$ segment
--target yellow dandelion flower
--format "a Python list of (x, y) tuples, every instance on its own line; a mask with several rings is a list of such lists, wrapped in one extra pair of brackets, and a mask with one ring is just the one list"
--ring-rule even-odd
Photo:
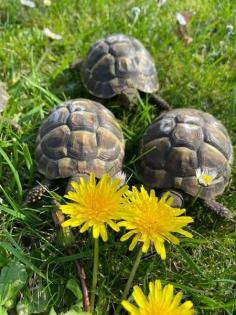
[(74, 191), (69, 191), (65, 197), (72, 201), (60, 206), (61, 211), (65, 214), (69, 215), (70, 219), (61, 224), (64, 227), (77, 227), (81, 226), (80, 231), (82, 233), (92, 227), (93, 232), (93, 236), (96, 240), (100, 236), (106, 242), (108, 238), (106, 225), (110, 226), (114, 231), (119, 231), (119, 227), (115, 221), (115, 220), (120, 219), (120, 214), (123, 202), (123, 197), (128, 189), (127, 185), (120, 187), (120, 180), (117, 178), (111, 178), (109, 174), (104, 174), (98, 183), (96, 184), (95, 174), (91, 174), (88, 182), (81, 178), (79, 183), (75, 182), (71, 183)]
[(170, 198), (168, 193), (159, 199), (155, 195), (155, 191), (151, 189), (150, 196), (142, 185), (140, 192), (134, 186), (132, 190), (128, 192), (122, 216), (123, 221), (119, 222), (119, 226), (127, 227), (126, 228), (129, 232), (122, 236), (121, 241), (125, 241), (131, 237), (134, 236), (128, 249), (133, 250), (138, 242), (143, 242), (142, 247), (142, 252), (147, 252), (151, 244), (154, 243), (155, 249), (162, 259), (166, 259), (166, 253), (164, 243), (165, 240), (179, 245), (179, 239), (170, 233), (175, 232), (179, 233), (188, 237), (192, 237), (192, 234), (184, 230), (183, 227), (194, 220), (188, 216), (181, 216), (185, 211), (185, 209), (173, 208), (171, 206), (174, 198)]
[(174, 296), (174, 289), (172, 285), (168, 284), (162, 288), (161, 281), (157, 280), (154, 282), (149, 282), (149, 293), (147, 298), (142, 291), (138, 286), (134, 286), (132, 295), (138, 307), (135, 306), (127, 301), (122, 301), (122, 306), (132, 315), (193, 315), (195, 312), (191, 301), (187, 301), (182, 304), (180, 304), (183, 295), (181, 291)]

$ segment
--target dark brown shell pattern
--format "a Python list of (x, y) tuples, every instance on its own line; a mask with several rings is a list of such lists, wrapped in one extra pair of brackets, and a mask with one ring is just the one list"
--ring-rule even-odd
[(49, 179), (66, 178), (70, 177), (79, 173), (87, 173), (94, 172), (99, 179), (106, 171), (112, 176), (121, 170), (124, 153), (124, 142), (122, 132), (113, 114), (101, 104), (96, 102), (85, 99), (77, 99), (65, 102), (55, 108), (48, 117), (42, 124), (40, 128), (36, 143), (36, 161), (39, 172)]
[(157, 75), (154, 62), (150, 54), (146, 49), (137, 39), (120, 34), (107, 36), (107, 37), (96, 42), (91, 48), (81, 67), (81, 78), (83, 83), (90, 93), (98, 97), (105, 98), (110, 98), (123, 92), (127, 87), (131, 87), (146, 93), (151, 93), (158, 90), (159, 87), (157, 79)]
[(146, 186), (158, 188), (172, 188), (179, 189), (193, 196), (197, 194), (199, 188), (196, 177), (195, 169), (206, 167), (210, 169), (216, 170), (218, 174), (216, 183), (203, 189), (200, 197), (204, 199), (214, 199), (217, 195), (222, 194), (229, 181), (233, 159), (233, 151), (231, 141), (227, 132), (222, 123), (209, 114), (200, 110), (188, 109), (175, 109), (160, 115), (153, 124), (148, 127), (141, 141), (141, 153), (140, 170), (142, 181)]

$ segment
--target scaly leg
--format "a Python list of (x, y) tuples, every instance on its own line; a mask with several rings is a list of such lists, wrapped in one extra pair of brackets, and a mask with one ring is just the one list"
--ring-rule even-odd
[(212, 211), (218, 215), (224, 218), (228, 221), (234, 221), (233, 216), (233, 215), (230, 210), (225, 207), (225, 206), (218, 202), (214, 200), (203, 200), (203, 203), (205, 207), (211, 211)]
[(133, 107), (137, 102), (138, 96), (138, 92), (135, 88), (131, 87), (129, 87), (122, 91), (122, 92), (119, 96), (119, 103), (123, 106), (129, 109)]
[(28, 193), (26, 197), (25, 204), (29, 204), (34, 203), (42, 198), (43, 194), (49, 189), (52, 184), (52, 181), (46, 179), (41, 182), (43, 183), (40, 183), (32, 188)]
[(149, 98), (150, 103), (155, 105), (159, 107), (161, 110), (168, 111), (172, 109), (172, 108), (169, 103), (162, 98), (158, 95), (154, 94), (151, 94)]

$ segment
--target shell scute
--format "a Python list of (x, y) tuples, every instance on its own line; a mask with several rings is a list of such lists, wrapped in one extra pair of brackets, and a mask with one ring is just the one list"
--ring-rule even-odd
[(96, 158), (97, 152), (97, 147), (96, 134), (91, 132), (80, 130), (78, 131), (73, 131), (71, 134), (70, 141), (68, 149), (68, 156), (75, 159), (79, 160), (83, 160), (87, 159), (88, 160)]
[(109, 50), (109, 46), (103, 41), (101, 41), (96, 43), (92, 46), (88, 54), (88, 56), (86, 66), (89, 70), (90, 69), (96, 64), (99, 59), (108, 54)]
[(41, 145), (43, 151), (45, 155), (51, 159), (52, 159), (56, 160), (67, 156), (67, 146), (69, 142), (70, 132), (70, 130), (67, 125), (62, 125), (50, 131), (42, 138)]
[(71, 130), (84, 130), (93, 132), (96, 131), (99, 125), (98, 122), (97, 115), (91, 112), (75, 111), (70, 116), (68, 120), (68, 124)]
[(168, 155), (167, 159), (166, 160), (165, 169), (167, 169), (171, 174), (171, 172), (177, 176), (191, 176), (195, 174), (195, 171), (198, 167), (198, 163), (197, 156), (196, 152), (186, 147), (174, 147)]
[(222, 129), (217, 128), (213, 125), (208, 125), (204, 130), (205, 138), (205, 142), (206, 142), (217, 148), (228, 160), (232, 154), (232, 147), (229, 142), (229, 139), (222, 130)]
[(159, 138), (153, 140), (149, 142), (142, 148), (142, 152), (141, 153), (143, 157), (145, 164), (147, 165), (154, 170), (159, 169), (159, 170), (164, 169), (166, 156), (168, 153), (171, 147), (171, 142), (170, 144), (169, 138)]
[(164, 118), (162, 119), (157, 121), (150, 125), (144, 134), (143, 139), (144, 139), (144, 143), (148, 143), (148, 142), (153, 140), (157, 138), (163, 137), (167, 137), (174, 129), (176, 124), (174, 119), (172, 118)]
[(78, 165), (77, 160), (66, 157), (65, 158), (58, 160), (58, 164), (59, 174), (61, 178), (66, 178), (72, 176), (74, 174), (78, 173)]
[(199, 161), (200, 165), (205, 165), (203, 166), (212, 169), (214, 169), (218, 172), (222, 172), (225, 168), (228, 163), (226, 158), (225, 157), (217, 148), (212, 145), (204, 142), (199, 151)]
[(109, 54), (105, 55), (95, 64), (95, 65), (92, 69), (93, 77), (95, 81), (102, 82), (106, 82), (113, 79), (116, 75), (115, 60), (113, 56)]
[(41, 128), (40, 132), (40, 136), (42, 137), (50, 131), (56, 128), (65, 124), (66, 124), (67, 120), (69, 117), (70, 113), (67, 108), (67, 107), (62, 106), (64, 107), (57, 108), (59, 109), (57, 110), (52, 111), (51, 115), (48, 117), (44, 123), (44, 128)]
[(124, 57), (130, 55), (136, 56), (135, 55), (135, 49), (132, 48), (129, 42), (118, 42), (113, 44), (112, 44), (109, 49), (109, 53), (115, 57)]
[(203, 126), (204, 125), (204, 121), (201, 116), (197, 115), (196, 111), (194, 110), (189, 111), (177, 113), (176, 118), (176, 122), (180, 123), (191, 124), (199, 126)]
[[(201, 127), (192, 124), (188, 124), (178, 123), (171, 136), (173, 140), (173, 145), (178, 146), (185, 146), (191, 149), (197, 150), (199, 148), (203, 141), (204, 136)], [(186, 138), (186, 134), (188, 135)]]

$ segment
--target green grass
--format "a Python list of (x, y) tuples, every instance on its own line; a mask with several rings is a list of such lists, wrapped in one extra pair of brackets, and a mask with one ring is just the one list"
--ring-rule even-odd
[[(8, 125), (0, 126), (0, 180), (1, 184), (0, 269), (16, 259), (21, 262), (27, 271), (27, 280), (8, 308), (23, 308), (30, 304), (32, 313), (47, 314), (53, 305), (57, 312), (69, 310), (76, 301), (67, 284), (68, 279), (77, 280), (73, 262), (79, 258), (85, 267), (88, 282), (91, 284), (93, 244), (87, 235), (76, 235), (75, 256), (70, 256), (61, 243), (51, 217), (51, 197), (45, 197), (42, 202), (29, 208), (24, 208), (24, 199), (27, 192), (40, 177), (35, 168), (34, 157), (35, 140), (40, 123), (52, 108), (61, 101), (74, 97), (90, 97), (82, 86), (78, 73), (67, 68), (78, 56), (83, 57), (92, 43), (106, 34), (120, 32), (137, 37), (151, 52), (155, 60), (160, 82), (160, 94), (175, 107), (191, 107), (207, 111), (215, 115), (228, 128), (234, 147), (236, 143), (236, 10), (235, 1), (201, 0), (167, 0), (167, 4), (158, 9), (154, 0), (121, 1), (89, 0), (52, 0), (51, 7), (45, 7), (40, 0), (35, 0), (37, 9), (23, 8), (17, 0), (0, 1), (0, 79), (6, 82), (10, 96), (9, 103), (3, 115), (7, 118), (14, 118), (22, 127), (22, 132), (16, 132)], [(198, 202), (194, 210), (190, 212), (195, 221), (191, 228), (194, 238), (190, 240), (184, 239), (180, 247), (168, 246), (168, 259), (163, 263), (154, 252), (144, 255), (134, 281), (141, 285), (146, 293), (148, 281), (160, 278), (165, 283), (172, 283), (184, 292), (185, 297), (193, 301), (198, 314), (236, 314), (236, 235), (235, 224), (226, 222), (206, 211)], [(120, 297), (134, 260), (136, 252), (127, 252), (127, 244), (119, 242), (118, 236), (111, 235), (108, 243), (101, 244), (100, 253), (99, 285), (97, 299), (97, 314), (114, 314), (114, 309)], [(108, 105), (120, 120), (125, 134), (127, 151), (124, 169), (131, 178), (131, 183), (140, 184), (134, 161), (138, 158), (137, 143), (146, 127), (156, 116), (155, 110), (143, 99), (132, 112), (122, 109), (115, 102)], [(196, 12), (188, 25), (189, 34), (194, 40), (189, 46), (176, 33), (175, 13), (183, 11)], [(220, 199), (233, 213), (236, 200), (236, 169), (234, 165), (231, 185)], [(52, 41), (45, 37), (42, 31), (45, 26), (64, 37), (59, 41)], [(140, 7), (140, 16), (135, 22), (130, 10), (135, 6)], [(227, 23), (234, 26), (234, 34), (228, 35), (226, 29)]]

